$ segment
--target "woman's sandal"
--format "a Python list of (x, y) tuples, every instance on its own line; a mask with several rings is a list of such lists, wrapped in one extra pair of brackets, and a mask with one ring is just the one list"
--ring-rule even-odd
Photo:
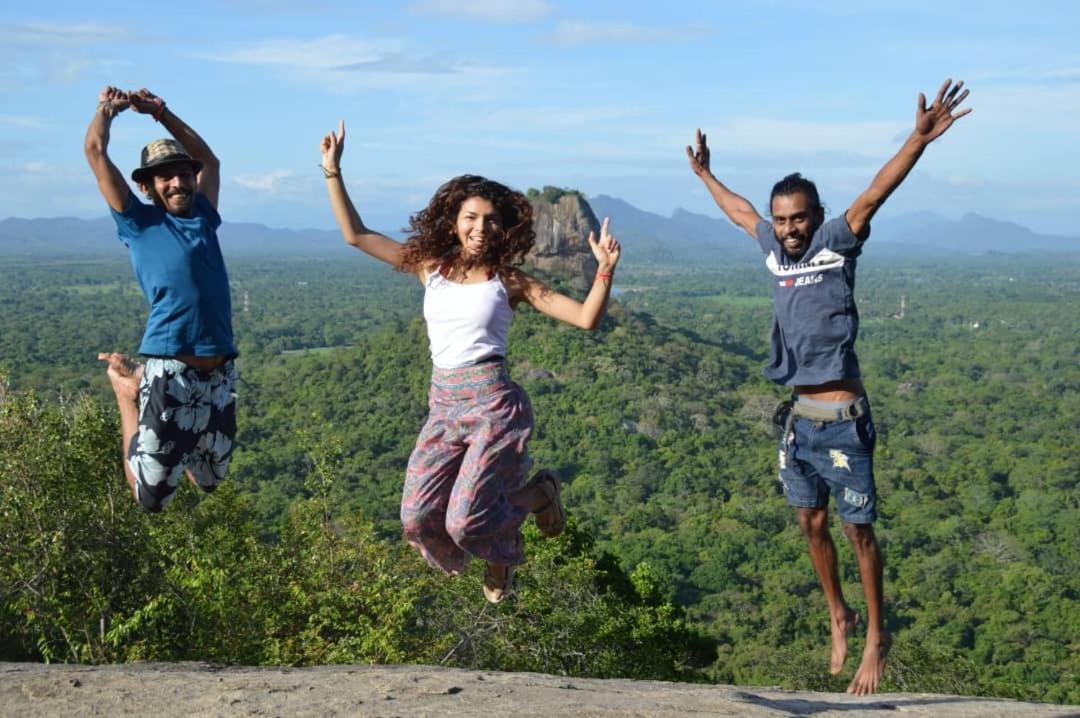
[(513, 565), (505, 566), (502, 578), (495, 576), (493, 569), (493, 564), (487, 562), (485, 570), (483, 586), (483, 591), (485, 598), (489, 603), (496, 604), (501, 602), (508, 595), (513, 592), (513, 583), (515, 568)]
[(547, 537), (556, 537), (562, 534), (565, 528), (567, 519), (565, 511), (561, 501), (561, 487), (558, 478), (548, 470), (541, 470), (533, 478), (531, 483), (544, 494), (548, 502), (534, 512), (536, 524), (541, 533)]

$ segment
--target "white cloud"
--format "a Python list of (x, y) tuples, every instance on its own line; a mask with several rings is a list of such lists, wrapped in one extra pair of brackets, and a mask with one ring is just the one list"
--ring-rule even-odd
[(569, 21), (561, 21), (552, 36), (554, 42), (565, 45), (609, 44), (638, 44), (682, 41), (702, 36), (707, 30), (703, 26), (665, 27), (638, 25), (626, 23)]
[[(973, 88), (972, 95), (966, 103), (973, 107), (972, 120), (988, 127), (993, 127), (996, 132), (1024, 132), (1044, 135), (1052, 131), (1075, 135), (1080, 129), (1080, 82), (1040, 84), (1004, 84)], [(1075, 151), (1078, 146), (1074, 141), (1062, 145), (1062, 150), (1075, 156)]]
[(450, 57), (414, 52), (397, 39), (365, 40), (350, 35), (337, 34), (313, 39), (269, 39), (229, 45), (196, 52), (195, 57), (220, 62), (277, 68), (274, 78), (308, 86), (317, 86), (332, 94), (346, 94), (359, 89), (385, 89), (397, 92), (411, 91), (434, 97), (453, 93), (456, 101), (468, 100), (462, 89), (477, 89), (490, 96), (497, 81), (519, 71), (509, 65), (489, 66), (473, 64)]
[(803, 153), (830, 152), (861, 154), (876, 156), (895, 151), (897, 136), (906, 137), (911, 128), (911, 122), (803, 122), (754, 117), (741, 117), (714, 128), (704, 128), (711, 148), (749, 152), (761, 152), (769, 154), (793, 152)]
[(618, 107), (606, 105), (574, 107), (545, 106), (517, 107), (495, 110), (478, 119), (470, 118), (466, 127), (484, 126), (504, 131), (508, 128), (513, 128), (515, 133), (525, 128), (543, 131), (619, 123), (624, 123), (632, 118), (641, 116), (647, 109), (639, 105)]
[(546, 0), (421, 0), (412, 4), (409, 9), (414, 15), (433, 15), (483, 21), (500, 24), (514, 24), (535, 22), (550, 14), (552, 7)]
[(950, 186), (959, 187), (970, 187), (975, 188), (984, 186), (986, 183), (983, 178), (966, 175), (949, 175), (944, 178), (944, 182)]
[(89, 73), (113, 69), (121, 63), (102, 57), (102, 53), (121, 46), (130, 46), (135, 39), (125, 27), (90, 23), (74, 24), (46, 23), (0, 24), (0, 88), (19, 90), (31, 85), (71, 85), (82, 79)]
[(47, 123), (43, 118), (28, 116), (0, 115), (0, 128), (31, 129), (41, 129), (45, 127)]
[(398, 82), (401, 75), (429, 76), (489, 71), (498, 72), (500, 68), (486, 68), (462, 63), (452, 58), (428, 54), (411, 53), (403, 48), (401, 42), (394, 40), (369, 41), (348, 35), (338, 34), (308, 40), (290, 39), (268, 39), (245, 44), (235, 44), (221, 49), (201, 52), (196, 56), (209, 60), (237, 64), (290, 67), (302, 71), (334, 71), (372, 77), (386, 76)]
[(337, 71), (374, 73), (429, 75), (436, 74), (452, 74), (459, 72), (459, 65), (451, 59), (432, 55), (424, 57), (412, 56), (402, 53), (388, 53), (379, 57), (367, 60), (337, 65), (331, 68)]
[(280, 65), (311, 69), (327, 69), (347, 64), (375, 62), (398, 50), (398, 44), (391, 42), (370, 42), (348, 35), (338, 34), (308, 40), (286, 39), (268, 39), (246, 44), (235, 44), (221, 50), (197, 53), (198, 57), (227, 63), (257, 65)]
[(1040, 84), (1075, 84), (1080, 83), (1080, 64), (1055, 67), (1036, 67), (1032, 66), (1000, 71), (989, 71), (975, 75), (967, 84), (986, 82), (1027, 85)]
[(69, 85), (78, 82), (90, 69), (98, 66), (98, 62), (88, 57), (68, 57), (64, 58), (53, 58), (46, 64), (48, 78), (51, 83)]
[(70, 24), (48, 23), (32, 23), (28, 24), (0, 24), (0, 43), (12, 45), (16, 44), (23, 45), (43, 46), (51, 49), (60, 46), (72, 47), (90, 44), (110, 43), (130, 40), (130, 36), (126, 29), (111, 25), (101, 25), (92, 23)]
[(906, 0), (898, 2), (867, 3), (863, 0), (827, 0), (823, 2), (808, 3), (804, 0), (758, 0), (759, 12), (771, 16), (779, 16), (786, 12), (811, 12), (822, 17), (849, 18), (854, 17), (890, 20), (898, 18), (914, 18), (927, 23), (933, 21), (934, 25), (951, 21), (969, 26), (979, 24), (986, 26), (998, 26), (1011, 29), (1023, 27), (1039, 27), (1045, 20), (1045, 14), (1040, 12), (1045, 2), (1030, 3), (1018, 14), (1015, 0), (985, 0), (979, 2), (977, 14), (965, 3), (950, 3), (937, 0)]
[(61, 163), (33, 160), (6, 167), (0, 166), (0, 216), (42, 217), (57, 216), (102, 216), (107, 213), (107, 206), (98, 191), (92, 175), (85, 163)]
[(278, 192), (294, 177), (293, 172), (286, 170), (276, 170), (269, 173), (257, 174), (252, 173), (239, 175), (234, 178), (235, 182), (246, 189), (273, 194)]

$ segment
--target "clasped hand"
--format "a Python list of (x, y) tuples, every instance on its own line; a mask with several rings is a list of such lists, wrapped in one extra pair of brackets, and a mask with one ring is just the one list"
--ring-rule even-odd
[(139, 113), (152, 115), (160, 111), (165, 105), (164, 101), (146, 88), (132, 91), (124, 91), (114, 86), (106, 86), (99, 95), (99, 107), (105, 104), (118, 113), (130, 108)]

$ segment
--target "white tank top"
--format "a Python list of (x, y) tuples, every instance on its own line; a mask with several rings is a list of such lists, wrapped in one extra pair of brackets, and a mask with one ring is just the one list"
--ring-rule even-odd
[(430, 274), (426, 283), (423, 312), (426, 321), (433, 364), (440, 369), (452, 369), (467, 366), (489, 357), (506, 357), (509, 331), (513, 313), (506, 288), (498, 275), (482, 283), (464, 284), (447, 280), (440, 268)]

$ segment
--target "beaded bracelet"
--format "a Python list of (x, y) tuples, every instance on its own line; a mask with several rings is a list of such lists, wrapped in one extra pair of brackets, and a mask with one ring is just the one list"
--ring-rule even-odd
[(164, 112), (166, 108), (166, 103), (158, 97), (157, 99), (157, 107), (154, 111), (151, 116), (155, 121), (160, 123)]

